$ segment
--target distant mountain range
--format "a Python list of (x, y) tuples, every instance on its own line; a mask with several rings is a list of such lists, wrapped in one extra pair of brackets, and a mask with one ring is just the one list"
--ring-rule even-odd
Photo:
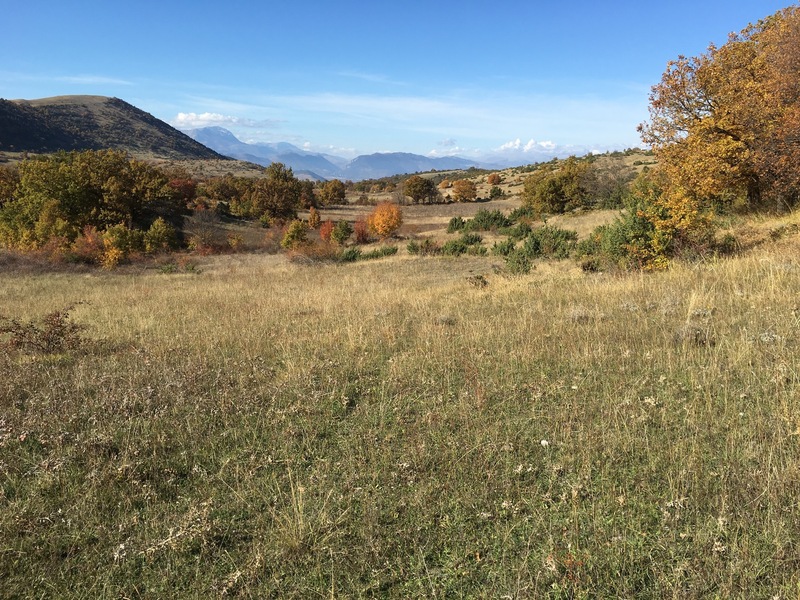
[(183, 132), (120, 99), (100, 96), (60, 96), (34, 100), (0, 100), (0, 153), (25, 153), (43, 154), (66, 150), (96, 150), (109, 148), (121, 150), (141, 159), (194, 160), (223, 160), (236, 159), (265, 166), (278, 161), (293, 169), (297, 176), (317, 180), (326, 179), (359, 180), (435, 170), (461, 170), (473, 167), (494, 168), (498, 166), (458, 157), (433, 158), (415, 154), (395, 152), (363, 155), (351, 160), (335, 155), (310, 152), (285, 142), (251, 144), (240, 141), (229, 131), (220, 127), (210, 127)]
[(164, 122), (120, 99), (98, 96), (61, 96), (35, 100), (0, 100), (0, 151), (9, 152), (51, 153), (61, 150), (81, 150), (116, 149), (123, 150), (138, 158), (179, 159), (223, 159), (224, 157)]
[[(219, 127), (208, 127), (184, 131), (188, 136), (223, 155), (268, 166), (271, 162), (280, 162), (293, 169), (296, 174), (303, 175), (316, 179), (327, 179), (358, 180), (378, 178), (400, 174), (423, 172), (435, 170), (455, 170), (484, 166), (477, 162), (458, 157), (431, 158), (426, 156), (399, 152), (362, 155), (351, 160), (333, 155), (306, 151), (286, 142), (249, 144), (241, 141), (225, 128)], [(493, 168), (490, 164), (485, 168)]]

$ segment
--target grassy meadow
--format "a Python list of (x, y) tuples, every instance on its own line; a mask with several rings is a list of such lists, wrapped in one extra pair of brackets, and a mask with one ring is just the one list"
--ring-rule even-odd
[(735, 258), (680, 265), (660, 274), (585, 274), (571, 262), (540, 262), (529, 276), (507, 277), (495, 268), (495, 258), (414, 258), (403, 253), (387, 259), (338, 265), (295, 263), (275, 254), (200, 257), (195, 268), (40, 273), (17, 269), (0, 270), (0, 314), (26, 322), (78, 302), (69, 317), (83, 328), (83, 344), (57, 353), (0, 349), (0, 598), (352, 598), (796, 598), (800, 592), (800, 352), (800, 237), (793, 233)]

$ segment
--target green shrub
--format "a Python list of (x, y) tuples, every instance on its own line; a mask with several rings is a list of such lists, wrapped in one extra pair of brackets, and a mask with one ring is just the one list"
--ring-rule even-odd
[(353, 228), (348, 221), (342, 220), (336, 223), (331, 234), (331, 240), (339, 245), (344, 245), (353, 233)]
[(362, 260), (367, 260), (381, 258), (394, 255), (398, 252), (398, 248), (395, 246), (382, 246), (378, 248), (368, 252), (363, 253), (361, 257)]
[(513, 223), (499, 210), (494, 210), (490, 211), (485, 209), (480, 209), (469, 222), (469, 230), (474, 231), (490, 231), (510, 226)]
[(448, 233), (454, 233), (458, 232), (463, 231), (467, 223), (461, 216), (457, 216), (452, 218), (449, 222), (447, 230)]
[(362, 256), (362, 252), (360, 248), (354, 246), (344, 249), (339, 256), (340, 262), (354, 262), (359, 260)]
[(508, 217), (510, 221), (515, 222), (519, 221), (522, 219), (529, 220), (534, 220), (538, 219), (538, 214), (532, 207), (527, 205), (523, 205), (515, 209), (510, 213)]
[(454, 240), (450, 240), (443, 244), (441, 248), (441, 253), (446, 256), (459, 256), (467, 252), (469, 246), (460, 239), (456, 239)]
[(163, 218), (158, 217), (152, 224), (144, 235), (144, 248), (146, 252), (151, 253), (164, 252), (169, 250), (175, 246), (176, 240), (176, 236), (174, 228), (167, 223)]
[(432, 256), (442, 254), (442, 247), (436, 242), (430, 239), (424, 239), (421, 243), (414, 240), (410, 241), (407, 246), (409, 254), (424, 256)]
[(500, 233), (508, 236), (515, 241), (519, 241), (525, 238), (532, 232), (532, 228), (528, 223), (523, 221), (509, 227), (505, 227), (497, 231)]
[(526, 274), (530, 272), (532, 268), (532, 260), (523, 249), (516, 249), (508, 254), (505, 259), (506, 269), (508, 273), (516, 275)]
[(293, 220), (288, 226), (281, 242), (281, 246), (286, 249), (294, 249), (306, 243), (307, 239), (307, 226), (302, 220)]
[(567, 258), (576, 245), (577, 237), (577, 232), (563, 229), (554, 226), (544, 225), (544, 226), (533, 230), (524, 241), (522, 249), (530, 258), (544, 257), (560, 259)]
[(507, 256), (516, 249), (516, 241), (513, 239), (507, 239), (507, 240), (496, 242), (495, 243), (492, 248), (492, 254), (498, 256)]

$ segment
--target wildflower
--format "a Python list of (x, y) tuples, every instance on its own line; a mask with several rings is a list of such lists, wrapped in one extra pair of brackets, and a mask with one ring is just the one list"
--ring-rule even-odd
[(549, 440), (543, 439), (540, 441), (540, 445), (544, 448), (548, 447), (550, 444)]

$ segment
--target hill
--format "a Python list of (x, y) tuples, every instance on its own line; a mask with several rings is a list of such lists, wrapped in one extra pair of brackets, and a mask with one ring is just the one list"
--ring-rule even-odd
[(0, 100), (0, 152), (13, 153), (49, 153), (61, 150), (93, 150), (110, 148), (125, 151), (138, 158), (147, 159), (193, 159), (218, 160), (226, 158), (164, 122), (120, 99), (100, 96), (59, 96), (35, 100)]

